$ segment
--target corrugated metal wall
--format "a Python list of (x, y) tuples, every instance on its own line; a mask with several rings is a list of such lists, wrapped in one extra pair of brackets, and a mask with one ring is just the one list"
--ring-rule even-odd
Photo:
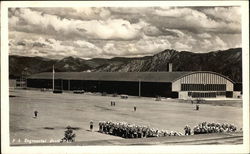
[(215, 86), (215, 88), (203, 89), (209, 91), (211, 91), (208, 89), (216, 89), (216, 86), (219, 85), (226, 85), (226, 91), (233, 91), (233, 83), (227, 79), (219, 75), (211, 73), (204, 72), (198, 72), (200, 73), (195, 73), (185, 76), (184, 77), (179, 79), (174, 82), (173, 81), (172, 91), (181, 91), (181, 84), (186, 84), (186, 85), (190, 84), (199, 85), (208, 85)]

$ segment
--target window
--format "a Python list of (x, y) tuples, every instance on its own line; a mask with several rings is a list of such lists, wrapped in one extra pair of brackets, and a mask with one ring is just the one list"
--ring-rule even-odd
[(184, 91), (226, 91), (226, 84), (181, 84), (181, 90)]

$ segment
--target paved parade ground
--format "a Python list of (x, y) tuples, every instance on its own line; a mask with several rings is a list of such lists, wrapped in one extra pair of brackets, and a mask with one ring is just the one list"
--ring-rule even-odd
[[(209, 100), (214, 102), (206, 104), (200, 104), (200, 111), (195, 111), (195, 104), (181, 100), (173, 99), (164, 99), (161, 101), (155, 101), (155, 98), (135, 97), (129, 96), (129, 99), (122, 99), (119, 97), (105, 96), (101, 96), (101, 94), (75, 94), (66, 92), (62, 94), (54, 94), (48, 91), (44, 92), (37, 90), (26, 90), (10, 89), (10, 141), (11, 145), (27, 144), (32, 143), (45, 143), (47, 144), (60, 141), (64, 136), (65, 127), (69, 125), (75, 129), (76, 139), (75, 137), (76, 142), (86, 145), (97, 143), (103, 144), (103, 140), (124, 142), (123, 141), (129, 142), (129, 139), (125, 139), (115, 136), (98, 133), (98, 121), (112, 121), (119, 122), (124, 121), (132, 124), (149, 126), (151, 128), (163, 129), (170, 131), (172, 130), (184, 133), (183, 127), (188, 124), (192, 128), (196, 125), (204, 121), (210, 122), (229, 123), (234, 124), (238, 129), (242, 128), (242, 100), (229, 100), (227, 101)], [(89, 123), (92, 119), (94, 123), (94, 132), (89, 131)], [(35, 109), (38, 113), (38, 118), (33, 118)], [(115, 101), (116, 105), (111, 107), (110, 103), (111, 101)], [(136, 105), (137, 109), (135, 113), (133, 107)], [(113, 142), (104, 142), (112, 145)]]

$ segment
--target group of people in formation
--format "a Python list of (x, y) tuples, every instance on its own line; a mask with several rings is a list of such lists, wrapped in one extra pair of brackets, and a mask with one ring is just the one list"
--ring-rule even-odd
[(203, 122), (198, 125), (194, 127), (193, 132), (194, 130), (194, 134), (199, 134), (212, 133), (216, 133), (231, 132), (235, 132), (237, 130), (236, 126), (232, 125), (234, 124), (221, 123), (223, 124), (217, 123), (211, 123)]
[(152, 128), (150, 128), (146, 126), (141, 126), (124, 122), (116, 122), (106, 121), (102, 121), (100, 122), (99, 123), (99, 132), (107, 134), (121, 137), (126, 138), (141, 138), (154, 137), (173, 136), (182, 136), (183, 134), (179, 132), (173, 131), (169, 132), (166, 130), (160, 130)]

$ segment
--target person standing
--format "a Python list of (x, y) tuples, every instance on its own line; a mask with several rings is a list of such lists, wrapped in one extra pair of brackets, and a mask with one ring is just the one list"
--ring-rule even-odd
[(184, 128), (185, 134), (186, 135), (188, 135), (188, 128), (187, 124)]
[(136, 107), (135, 105), (134, 107), (134, 112), (135, 112), (137, 108)]
[(192, 127), (188, 126), (188, 135), (191, 135), (191, 128)]
[(91, 119), (90, 124), (90, 131), (93, 131), (93, 121)]
[(103, 123), (101, 122), (99, 122), (99, 132), (103, 132), (103, 125), (102, 127)]
[(199, 105), (196, 105), (196, 109), (198, 112), (199, 108)]
[(34, 113), (34, 118), (37, 118), (38, 114), (38, 111), (35, 110)]

